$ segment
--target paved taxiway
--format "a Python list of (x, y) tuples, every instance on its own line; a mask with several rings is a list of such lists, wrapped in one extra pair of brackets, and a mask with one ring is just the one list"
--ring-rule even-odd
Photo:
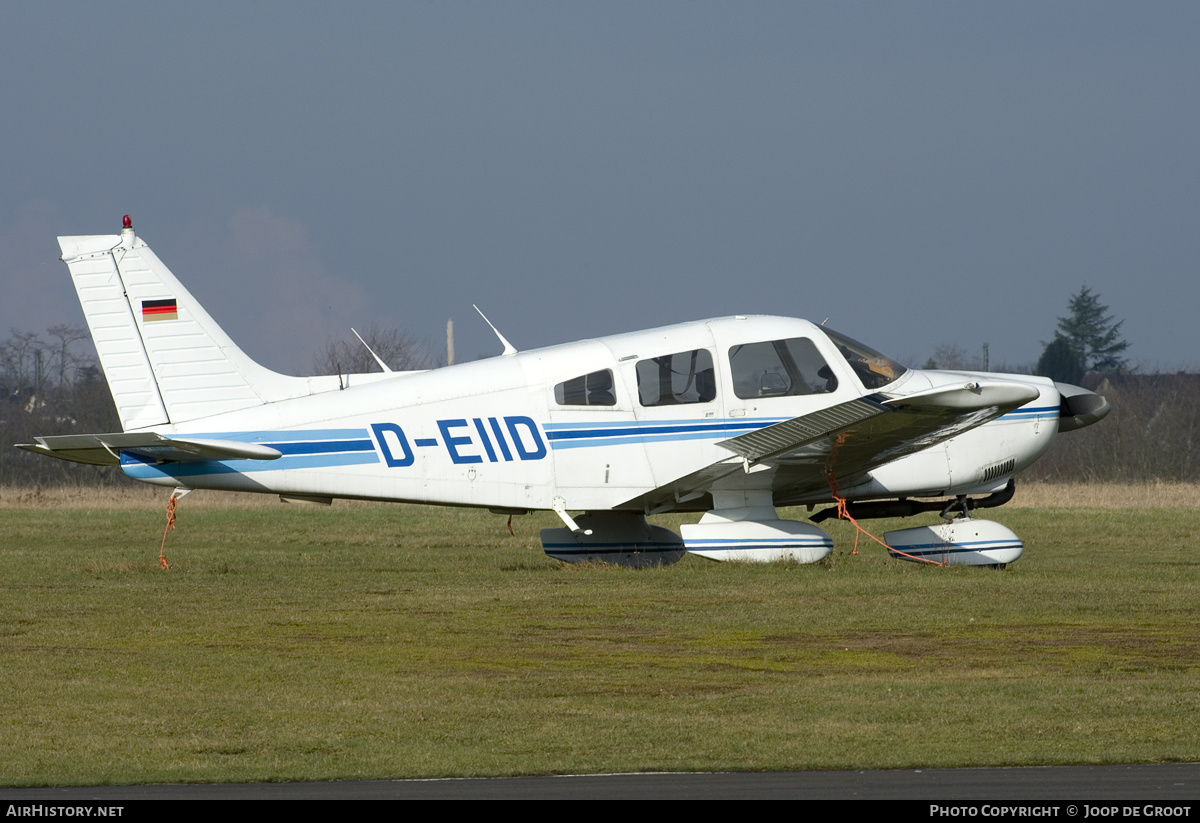
[(222, 799), (333, 800), (368, 799), (802, 799), (1050, 801), (1086, 803), (1105, 801), (1200, 801), (1200, 763), (1181, 764), (924, 770), (799, 772), (775, 773), (690, 773), (411, 780), (348, 781), (308, 783), (211, 784), (38, 788), (0, 788), (0, 799), (8, 803), (57, 802)]

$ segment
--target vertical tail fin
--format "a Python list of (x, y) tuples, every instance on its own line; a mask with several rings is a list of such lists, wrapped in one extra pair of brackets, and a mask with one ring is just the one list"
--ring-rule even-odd
[(242, 352), (135, 233), (127, 216), (121, 235), (58, 237), (63, 261), (67, 263), (124, 429), (129, 430), (183, 422), (311, 393), (310, 379), (291, 377), (265, 369)]

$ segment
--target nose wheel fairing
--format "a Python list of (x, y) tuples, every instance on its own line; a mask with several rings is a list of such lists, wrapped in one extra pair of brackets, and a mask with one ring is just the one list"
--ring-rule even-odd
[(997, 522), (966, 517), (942, 524), (886, 532), (883, 537), (888, 546), (890, 556), (917, 562), (924, 560), (948, 564), (967, 565), (1002, 566), (1021, 558), (1024, 550), (1023, 542), (1010, 529)]

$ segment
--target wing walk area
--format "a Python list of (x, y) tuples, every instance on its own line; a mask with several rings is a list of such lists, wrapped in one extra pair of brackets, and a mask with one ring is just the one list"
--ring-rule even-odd
[(759, 462), (782, 454), (871, 418), (888, 413), (890, 409), (871, 397), (854, 400), (800, 417), (791, 419), (717, 443), (751, 462)]

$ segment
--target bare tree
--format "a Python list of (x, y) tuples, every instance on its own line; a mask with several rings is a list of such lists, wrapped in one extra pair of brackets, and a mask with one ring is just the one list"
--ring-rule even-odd
[(95, 358), (90, 354), (80, 354), (73, 350), (76, 344), (90, 340), (90, 334), (86, 328), (61, 324), (47, 328), (47, 335), (52, 339), (48, 347), (51, 358), (51, 368), (57, 375), (57, 389), (60, 393), (68, 390), (75, 381), (79, 371), (95, 363)]
[(1030, 479), (1057, 480), (1076, 482), (1147, 482), (1157, 480), (1196, 482), (1200, 477), (1200, 374), (1141, 374), (1087, 375), (1082, 382), (1108, 399), (1112, 406), (1110, 414), (1096, 426), (1056, 438), (1047, 455), (1024, 475)]
[[(31, 442), (38, 435), (120, 431), (120, 425), (111, 395), (92, 354), (80, 354), (75, 350), (88, 336), (84, 329), (63, 325), (48, 329), (45, 339), (33, 333), (13, 331), (10, 337), (0, 343), (0, 382), (7, 400), (0, 404), (0, 443), (7, 444)], [(46, 459), (9, 447), (0, 447), (0, 484), (48, 485), (75, 484), (101, 484), (122, 481), (119, 470), (86, 467), (64, 461)]]
[(13, 330), (10, 338), (0, 344), (0, 366), (3, 370), (5, 384), (10, 392), (40, 393), (44, 376), (46, 353), (45, 345), (36, 333)]
[[(391, 368), (398, 371), (434, 368), (438, 363), (417, 339), (394, 328), (373, 325), (361, 334), (369, 347)], [(314, 369), (316, 374), (338, 374), (376, 372), (381, 370), (365, 346), (353, 334), (341, 339), (330, 339), (323, 350), (314, 358)]]
[(970, 355), (960, 346), (956, 344), (943, 343), (936, 346), (932, 357), (922, 366), (927, 369), (962, 370), (980, 371), (984, 366), (982, 357)]

